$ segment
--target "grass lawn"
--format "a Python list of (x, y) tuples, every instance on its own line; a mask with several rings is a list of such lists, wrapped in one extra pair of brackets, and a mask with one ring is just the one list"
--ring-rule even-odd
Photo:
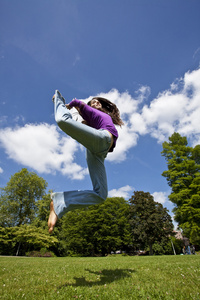
[(130, 257), (118, 255), (120, 256), (112, 256), (96, 258), (74, 258), (70, 257), (60, 258), (37, 258), (15, 257), (0, 257), (0, 299), (28, 299), (32, 300), (53, 299), (59, 300), (60, 299), (104, 299), (166, 299), (173, 300), (200, 299), (200, 255), (175, 256)]

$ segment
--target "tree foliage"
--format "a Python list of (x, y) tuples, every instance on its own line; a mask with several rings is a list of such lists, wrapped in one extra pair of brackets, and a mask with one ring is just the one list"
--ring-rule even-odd
[(53, 236), (49, 236), (48, 231), (41, 228), (36, 227), (32, 225), (19, 225), (21, 226), (9, 227), (5, 227), (7, 228), (0, 227), (0, 254), (5, 255), (18, 255), (20, 252), (20, 255), (25, 255), (26, 252), (34, 250), (39, 250), (42, 248), (50, 249), (56, 247), (58, 242), (57, 238)]
[(118, 249), (123, 249), (130, 241), (130, 226), (127, 218), (128, 216), (129, 204), (122, 198), (108, 198), (103, 204), (92, 206), (87, 209), (68, 212), (63, 218), (62, 230), (60, 236), (66, 254), (79, 254), (87, 256), (88, 255), (104, 255)]
[(174, 212), (175, 216), (175, 219), (178, 223), (180, 228), (182, 228), (185, 235), (189, 238), (192, 243), (200, 245), (200, 145), (198, 145), (193, 148), (188, 146), (187, 137), (182, 137), (179, 133), (175, 133), (169, 138), (169, 142), (164, 142), (162, 154), (165, 158), (167, 162), (168, 170), (164, 171), (162, 174), (167, 180), (168, 183), (171, 188), (171, 193), (168, 198), (175, 204)]
[(153, 197), (150, 193), (146, 193), (142, 191), (135, 191), (133, 195), (130, 200), (130, 217), (129, 215), (130, 220), (131, 228), (133, 243), (139, 247), (148, 245), (151, 256), (153, 253), (153, 244), (156, 242), (160, 242), (164, 239), (168, 240), (169, 235), (172, 234), (173, 228), (173, 224), (170, 216), (167, 209), (163, 207), (161, 203), (155, 202)]
[(44, 196), (47, 185), (47, 183), (44, 179), (33, 172), (29, 172), (27, 169), (23, 168), (22, 170), (14, 174), (10, 179), (5, 188), (1, 188), (0, 202), (0, 226), (5, 227), (9, 227), (18, 226), (31, 223), (37, 215), (37, 207), (36, 202)]

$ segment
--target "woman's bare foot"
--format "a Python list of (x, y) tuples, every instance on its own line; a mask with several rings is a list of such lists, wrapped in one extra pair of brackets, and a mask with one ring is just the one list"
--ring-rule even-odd
[(50, 206), (50, 212), (48, 221), (49, 233), (52, 233), (55, 226), (58, 218), (54, 210), (53, 201), (51, 201)]

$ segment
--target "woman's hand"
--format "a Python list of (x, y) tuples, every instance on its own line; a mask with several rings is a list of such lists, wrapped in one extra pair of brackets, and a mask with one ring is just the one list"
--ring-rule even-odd
[(85, 120), (84, 119), (81, 123), (85, 125), (88, 125), (87, 121)]
[(68, 104), (65, 104), (66, 108), (70, 110), (73, 108)]

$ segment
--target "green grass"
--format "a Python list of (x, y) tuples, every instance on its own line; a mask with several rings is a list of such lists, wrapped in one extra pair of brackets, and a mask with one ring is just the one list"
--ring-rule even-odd
[(0, 257), (0, 299), (28, 299), (32, 300), (53, 299), (90, 299), (110, 299), (175, 299), (179, 300), (184, 299), (200, 299), (200, 256), (180, 256), (163, 256), (141, 257), (117, 256), (112, 256), (97, 258), (37, 258), (15, 257)]

